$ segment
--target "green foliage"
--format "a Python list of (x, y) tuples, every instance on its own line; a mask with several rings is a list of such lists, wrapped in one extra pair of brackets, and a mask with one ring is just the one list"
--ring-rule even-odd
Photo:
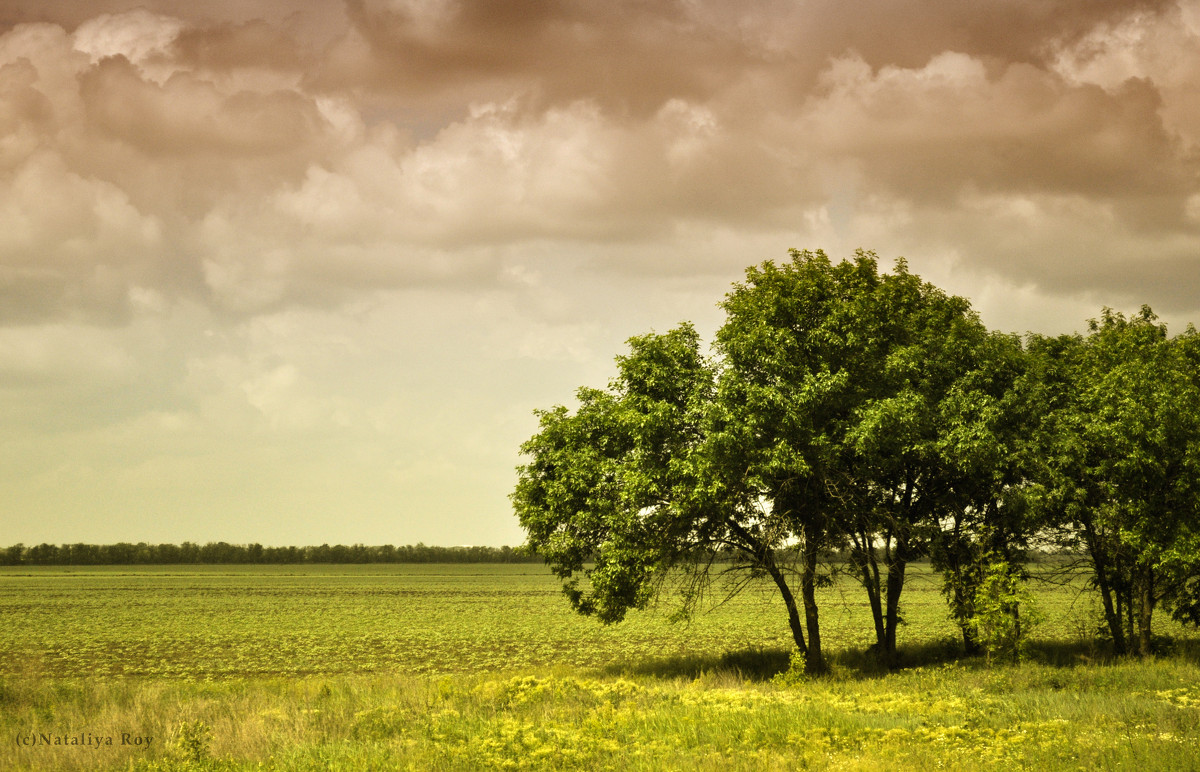
[(1200, 555), (1189, 546), (1200, 529), (1200, 347), (1194, 328), (1172, 339), (1147, 306), (1139, 314), (1129, 318), (1105, 308), (1100, 320), (1091, 322), (1088, 336), (1039, 341), (1035, 347), (1041, 359), (1045, 421), (1039, 435), (1041, 445), (1035, 476), (1039, 484), (1038, 500), (1046, 525), (1056, 525), (1067, 540), (1079, 541), (1092, 561), (1109, 631), (1118, 651), (1135, 649), (1142, 654), (1151, 653), (1151, 613), (1163, 601), (1187, 618), (1191, 599), (1188, 577), (1200, 574)]
[(1031, 634), (1043, 618), (1020, 574), (1003, 559), (993, 559), (986, 563), (974, 597), (972, 625), (978, 640), (987, 654), (988, 660), (1001, 659), (1018, 662), (1025, 656)]
[[(1015, 565), (1034, 537), (1087, 551), (1115, 649), (1150, 653), (1153, 610), (1164, 603), (1180, 621), (1200, 621), (1200, 415), (1200, 337), (1193, 328), (1171, 339), (1148, 307), (1130, 318), (1107, 309), (1083, 336), (1021, 339), (988, 332), (966, 302), (920, 280), (900, 259), (891, 274), (879, 273), (876, 255), (867, 251), (835, 264), (822, 252), (791, 251), (788, 263), (752, 266), (721, 304), (728, 317), (716, 335), (714, 359), (701, 356), (696, 331), (686, 323), (668, 334), (634, 337), (608, 390), (580, 389), (575, 412), (561, 406), (540, 413), (541, 429), (527, 444), (513, 503), (534, 551), (547, 558), (574, 609), (610, 623), (648, 605), (676, 567), (692, 568), (681, 616), (690, 617), (709, 582), (699, 555), (737, 555), (744, 569), (773, 577), (787, 611), (794, 641), (812, 670), (822, 669), (817, 563), (824, 551), (841, 550), (868, 596), (877, 648), (884, 660), (894, 661), (906, 566), (928, 555), (942, 574), (944, 592), (968, 650), (973, 649), (975, 603), (985, 577), (981, 557), (992, 553)], [(780, 566), (784, 551), (798, 555), (793, 575)]]
[(788, 669), (772, 677), (772, 683), (785, 687), (795, 686), (806, 682), (810, 679), (807, 670), (806, 657), (804, 653), (798, 650), (794, 650), (790, 655)]
[(1163, 554), (1160, 562), (1166, 602), (1175, 620), (1200, 628), (1200, 525), (1190, 523), (1187, 530), (1178, 537)]
[[(880, 272), (875, 254), (861, 251), (837, 264), (822, 252), (790, 251), (790, 261), (752, 266), (721, 304), (728, 317), (716, 335), (714, 360), (701, 357), (696, 331), (686, 324), (667, 334), (633, 337), (608, 390), (580, 389), (575, 412), (562, 406), (539, 412), (540, 431), (521, 447), (526, 457), (512, 500), (532, 549), (547, 557), (574, 609), (610, 623), (649, 603), (670, 569), (705, 553), (735, 554), (748, 571), (766, 573), (777, 583), (797, 646), (813, 671), (824, 669), (816, 589), (820, 553), (848, 544), (871, 602), (879, 649), (894, 659), (906, 565), (924, 555), (945, 511), (992, 501), (1011, 480), (993, 471), (1007, 456), (996, 427), (1012, 428), (1003, 389), (1012, 380), (1015, 338), (989, 336), (966, 300), (949, 295), (916, 277), (900, 259), (891, 274)], [(780, 559), (785, 550), (798, 554), (795, 589)], [(708, 575), (697, 571), (688, 600), (702, 597)], [(873, 562), (879, 546), (885, 573)]]
[(664, 335), (649, 335), (631, 339), (629, 355), (618, 358), (620, 374), (608, 391), (581, 389), (578, 393), (579, 407), (573, 414), (562, 406), (539, 412), (540, 431), (521, 448), (530, 461), (519, 469), (519, 482), (511, 498), (519, 520), (528, 533), (528, 545), (542, 555), (563, 582), (563, 589), (574, 609), (608, 623), (622, 620), (630, 609), (644, 608), (653, 596), (656, 583), (670, 566), (705, 544), (712, 525), (702, 502), (696, 501), (701, 491), (693, 452), (701, 431), (699, 426), (712, 382), (713, 372), (698, 352), (699, 338), (689, 324)]
[(212, 728), (202, 720), (194, 720), (181, 723), (176, 730), (174, 738), (175, 750), (179, 758), (186, 763), (202, 763), (211, 757), (210, 748), (212, 737)]

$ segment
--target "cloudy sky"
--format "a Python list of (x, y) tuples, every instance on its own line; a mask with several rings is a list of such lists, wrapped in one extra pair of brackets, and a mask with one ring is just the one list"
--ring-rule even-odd
[(993, 329), (1055, 333), (1078, 330), (1105, 305), (1128, 310), (1147, 302), (1175, 328), (1200, 316), (1200, 0), (991, 0), (969, 3), (920, 0), (559, 0), (4, 0), (0, 19), (0, 543), (223, 540), (275, 544), (356, 543), (519, 544), (523, 536), (508, 505), (520, 443), (536, 429), (532, 409), (569, 401), (577, 385), (604, 385), (627, 337), (690, 319), (708, 336), (721, 320), (715, 305), (748, 264), (785, 259), (787, 248), (875, 249), (887, 265), (902, 254), (919, 275), (971, 300)]

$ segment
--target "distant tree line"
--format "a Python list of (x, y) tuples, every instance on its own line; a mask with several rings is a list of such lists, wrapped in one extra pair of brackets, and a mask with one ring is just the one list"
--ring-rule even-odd
[(152, 544), (142, 542), (99, 545), (78, 543), (57, 545), (44, 543), (34, 546), (18, 544), (0, 550), (0, 565), (11, 566), (60, 565), (158, 565), (181, 564), (353, 564), (386, 563), (541, 563), (544, 559), (511, 547), (467, 546), (429, 546), (424, 544), (397, 546), (338, 545), (266, 547), (260, 544), (232, 544), (224, 542), (165, 544)]

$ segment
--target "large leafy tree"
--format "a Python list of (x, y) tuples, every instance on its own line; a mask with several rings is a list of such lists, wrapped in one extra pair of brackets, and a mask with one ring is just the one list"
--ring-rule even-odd
[[(1162, 552), (1159, 562), (1162, 594), (1173, 616), (1177, 621), (1200, 627), (1200, 506), (1191, 498), (1172, 541)], [(1183, 334), (1172, 340), (1176, 356), (1175, 365), (1186, 380), (1189, 397), (1194, 401), (1200, 388), (1200, 335), (1190, 324)], [(1197, 418), (1194, 412), (1181, 432), (1186, 432), (1190, 429), (1192, 433), (1181, 440), (1189, 446), (1189, 463), (1193, 463), (1200, 439), (1197, 433)], [(1194, 411), (1199, 407), (1195, 401), (1185, 402), (1184, 410), (1190, 408)], [(1194, 474), (1191, 482), (1197, 482)]]
[(1118, 652), (1151, 653), (1151, 618), (1158, 603), (1165, 601), (1184, 619), (1195, 609), (1189, 588), (1200, 569), (1200, 558), (1193, 549), (1200, 529), (1200, 387), (1197, 370), (1197, 335), (1192, 329), (1172, 339), (1147, 306), (1139, 314), (1128, 318), (1107, 308), (1086, 337), (1065, 337), (1040, 343), (1049, 404), (1039, 478), (1042, 503), (1050, 521), (1085, 548), (1103, 604), (1106, 625)]
[[(980, 393), (963, 382), (980, 368), (981, 351), (989, 339), (986, 330), (963, 298), (950, 296), (908, 272), (901, 261), (893, 274), (883, 277), (864, 318), (874, 369), (862, 374), (872, 388), (853, 412), (846, 434), (843, 469), (853, 509), (838, 520), (857, 523), (850, 535), (851, 555), (857, 565), (873, 611), (878, 652), (885, 662), (894, 663), (906, 570), (909, 562), (926, 555), (963, 474), (953, 455), (945, 453), (944, 440), (978, 409), (971, 400)], [(881, 578), (876, 553), (887, 570)]]
[[(823, 252), (792, 252), (790, 262), (753, 267), (722, 303), (728, 318), (716, 337), (717, 359), (704, 359), (694, 330), (686, 324), (671, 333), (631, 339), (629, 354), (618, 358), (619, 373), (607, 390), (582, 389), (575, 412), (560, 407), (541, 413), (541, 431), (521, 448), (528, 458), (512, 500), (533, 548), (547, 557), (575, 608), (606, 621), (620, 620), (628, 609), (643, 607), (672, 570), (694, 571), (703, 555), (735, 556), (733, 567), (770, 577), (780, 591), (794, 639), (812, 671), (824, 669), (816, 591), (822, 552), (849, 542), (857, 575), (868, 592), (881, 652), (894, 658), (905, 567), (924, 552), (955, 478), (939, 441), (958, 382), (977, 366), (978, 350), (988, 336), (964, 300), (946, 295), (908, 272), (902, 260), (892, 274), (880, 274), (874, 254), (863, 252), (835, 265)], [(702, 569), (693, 588), (702, 588), (709, 575)]]
[[(981, 399), (1003, 389), (1005, 377), (985, 370), (1004, 370), (1003, 364), (984, 365), (989, 346), (1002, 363), (1003, 341), (991, 338), (963, 298), (950, 296), (910, 273), (901, 259), (891, 274), (880, 274), (874, 254), (859, 251), (852, 260), (834, 264), (823, 253), (793, 252), (791, 263), (753, 268), (723, 303), (729, 317), (716, 339), (724, 364), (719, 386), (725, 418), (722, 433), (736, 438), (721, 467), (738, 471), (771, 501), (801, 550), (801, 586), (807, 612), (816, 618), (815, 598), (810, 602), (817, 553), (826, 547), (848, 545), (852, 572), (866, 590), (881, 659), (894, 663), (906, 567), (925, 553), (955, 495), (973, 475), (990, 492), (999, 487), (987, 465), (1008, 451), (993, 441), (989, 457), (971, 446), (972, 435), (961, 431), (965, 423), (978, 427), (993, 424)], [(973, 453), (978, 470), (968, 470), (964, 463)], [(957, 448), (947, 447), (947, 437), (956, 432)]]
[(881, 285), (874, 256), (860, 251), (853, 260), (833, 263), (823, 252), (792, 252), (790, 262), (778, 266), (770, 262), (748, 269), (746, 281), (736, 286), (722, 304), (728, 318), (716, 336), (722, 364), (709, 453), (715, 477), (744, 501), (762, 501), (768, 514), (761, 526), (799, 555), (798, 576), (810, 649), (819, 655), (821, 639), (816, 591), (820, 555), (836, 544), (843, 527), (833, 519), (840, 511), (840, 492), (833, 483), (844, 461), (845, 432), (853, 412), (871, 390), (879, 353), (871, 348), (872, 335), (862, 325), (878, 321), (870, 301)]
[(730, 477), (719, 459), (723, 441), (712, 428), (720, 413), (716, 382), (718, 368), (699, 353), (699, 338), (689, 324), (663, 335), (651, 334), (631, 339), (629, 353), (617, 359), (619, 373), (606, 390), (580, 389), (575, 412), (561, 406), (540, 413), (540, 431), (521, 447), (529, 462), (519, 467), (519, 482), (511, 498), (530, 544), (563, 580), (566, 595), (576, 610), (606, 622), (620, 621), (630, 609), (643, 608), (672, 574), (682, 578), (684, 613), (701, 600), (716, 558), (733, 558), (721, 566), (722, 573), (742, 568), (749, 576), (768, 575), (778, 586), (796, 645), (806, 656), (807, 669), (816, 673), (824, 668), (818, 644), (810, 647), (787, 572), (787, 547), (792, 532), (754, 486)]
[(519, 482), (511, 497), (530, 546), (545, 557), (552, 569), (564, 580), (564, 590), (575, 610), (607, 622), (621, 621), (629, 609), (645, 607), (667, 570), (719, 540), (719, 512), (706, 498), (695, 460), (713, 390), (713, 368), (699, 353), (699, 340), (693, 328), (686, 324), (665, 335), (648, 335), (630, 340), (630, 354), (618, 358), (619, 374), (607, 390), (584, 388), (577, 393), (579, 407), (573, 412), (562, 406), (539, 412), (540, 431), (521, 447), (529, 462), (519, 468)]

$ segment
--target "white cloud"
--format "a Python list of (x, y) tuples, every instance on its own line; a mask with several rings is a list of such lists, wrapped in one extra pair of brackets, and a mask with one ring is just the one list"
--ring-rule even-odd
[(703, 154), (710, 151), (713, 141), (719, 130), (718, 120), (712, 110), (702, 105), (694, 105), (680, 99), (672, 99), (662, 106), (656, 117), (664, 136), (665, 155), (669, 165), (676, 168), (684, 168), (697, 162)]
[(1200, 192), (1190, 196), (1187, 200), (1185, 206), (1185, 215), (1193, 224), (1200, 225)]
[(170, 47), (186, 25), (182, 20), (153, 13), (143, 8), (119, 14), (103, 14), (81, 24), (73, 34), (75, 48), (89, 56), (93, 64), (106, 57), (123, 56), (141, 68), (145, 74), (160, 84), (172, 74), (172, 69), (162, 66), (162, 62), (168, 56)]
[(1130, 79), (1144, 79), (1152, 83), (1161, 97), (1160, 114), (1171, 131), (1194, 149), (1200, 144), (1200, 94), (1195, 86), (1200, 77), (1200, 3), (1195, 0), (1180, 0), (1177, 6), (1164, 13), (1140, 13), (1129, 16), (1116, 23), (1099, 25), (1077, 42), (1056, 48), (1054, 59), (1054, 70), (1073, 83), (1098, 85), (1111, 92), (1119, 89)]

